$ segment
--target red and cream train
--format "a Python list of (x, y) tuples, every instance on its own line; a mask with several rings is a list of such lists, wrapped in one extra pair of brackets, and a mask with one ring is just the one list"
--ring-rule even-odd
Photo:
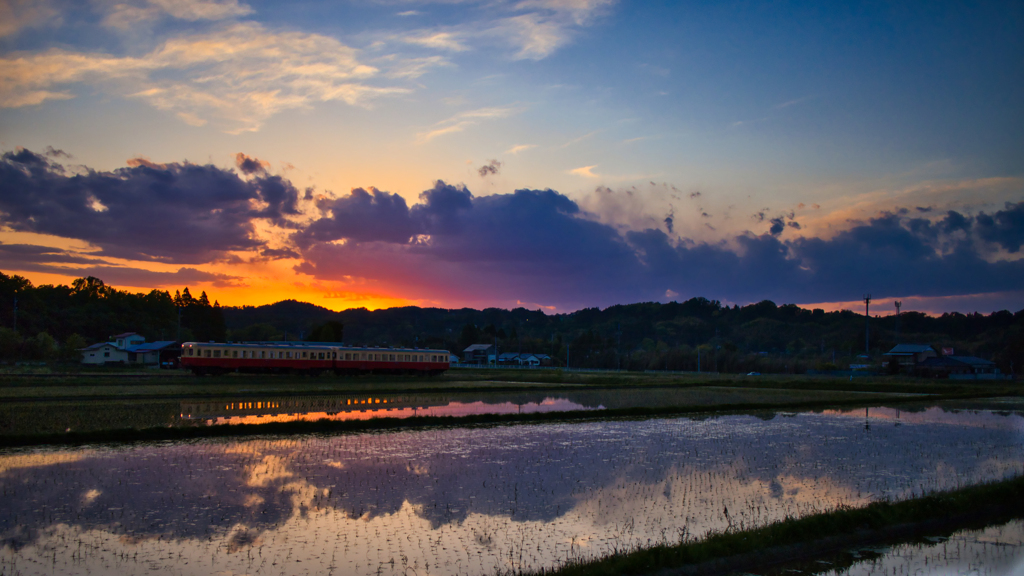
[(233, 372), (270, 373), (301, 373), (318, 374), (329, 370), (339, 374), (378, 373), (438, 375), (449, 369), (449, 351), (439, 350), (397, 348), (353, 347), (329, 343), (279, 342), (231, 343), (213, 343), (187, 342), (182, 345), (180, 365), (198, 375)]

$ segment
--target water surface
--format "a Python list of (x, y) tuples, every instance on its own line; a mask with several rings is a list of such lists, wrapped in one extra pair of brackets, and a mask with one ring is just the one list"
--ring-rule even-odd
[(859, 506), (881, 498), (895, 499), (1019, 475), (1024, 467), (1024, 418), (1014, 412), (930, 407), (908, 411), (883, 408), (791, 414), (764, 413), (748, 415), (482, 427), (317, 436), (262, 437), (57, 449), (8, 450), (0, 454), (0, 572), (30, 574), (111, 574), (153, 572), (183, 574), (492, 574), (497, 570), (550, 568), (570, 558), (596, 558), (618, 550), (701, 537), (711, 531), (754, 527), (789, 516), (802, 516), (844, 505)]

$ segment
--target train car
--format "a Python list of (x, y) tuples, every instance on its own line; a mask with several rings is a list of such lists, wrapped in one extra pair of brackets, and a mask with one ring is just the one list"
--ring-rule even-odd
[(329, 371), (339, 374), (351, 374), (370, 373), (438, 375), (449, 369), (449, 351), (408, 348), (353, 347), (330, 343), (280, 342), (221, 343), (187, 342), (182, 345), (181, 366), (199, 375), (233, 372), (260, 373), (294, 373), (317, 374)]

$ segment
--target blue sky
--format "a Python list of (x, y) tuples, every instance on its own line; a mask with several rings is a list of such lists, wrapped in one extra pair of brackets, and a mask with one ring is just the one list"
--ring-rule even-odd
[[(867, 290), (930, 310), (1024, 308), (1020, 239), (1024, 233), (1024, 106), (1024, 10), (1019, 3), (630, 3), (611, 0), (252, 2), (233, 0), (150, 0), (73, 2), (2, 0), (0, 18), (0, 143), (9, 177), (1, 181), (0, 268), (44, 283), (100, 271), (117, 285), (140, 289), (208, 284), (229, 303), (265, 303), (289, 295), (333, 308), (398, 305), (577, 307), (701, 296), (737, 303), (762, 299), (842, 307)], [(209, 194), (201, 209), (152, 212), (163, 241), (173, 244), (176, 231), (235, 210), (222, 239), (211, 234), (209, 251), (175, 255), (131, 231), (129, 205), (150, 193), (153, 207), (193, 193), (179, 188), (185, 180)], [(465, 191), (472, 210), (430, 220), (430, 193), (448, 186)], [(368, 235), (353, 223), (373, 223), (373, 215), (399, 218), (407, 238)], [(266, 195), (274, 177), (284, 183), (290, 211), (269, 218)], [(774, 249), (780, 263), (768, 271), (753, 268), (752, 245)], [(91, 227), (43, 222), (54, 202)], [(705, 253), (699, 279), (672, 268)], [(974, 283), (938, 281), (959, 268), (977, 270)], [(634, 282), (603, 280), (610, 262), (633, 274)], [(19, 147), (47, 160), (48, 168), (33, 173)], [(212, 183), (196, 185), (191, 165), (211, 166)], [(216, 196), (228, 177), (245, 201)], [(167, 187), (155, 192), (145, 171), (162, 170)], [(105, 175), (69, 198), (59, 190), (85, 185), (87, 173)], [(495, 251), (461, 258), (456, 247), (469, 244)], [(852, 277), (825, 263), (856, 258)], [(672, 257), (652, 257), (654, 231)], [(513, 191), (549, 189), (559, 197), (519, 195)], [(99, 186), (115, 179), (140, 183), (141, 188)], [(494, 220), (485, 230), (469, 226), (483, 215)], [(885, 275), (915, 269), (897, 283)], [(111, 248), (146, 243), (149, 251)], [(242, 169), (247, 158), (261, 169)]]

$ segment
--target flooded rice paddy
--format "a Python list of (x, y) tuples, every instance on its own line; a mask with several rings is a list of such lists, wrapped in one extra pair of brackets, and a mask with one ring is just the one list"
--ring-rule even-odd
[(1015, 410), (949, 410), (934, 406), (903, 410), (881, 408), (788, 414), (762, 413), (749, 415), (439, 429), (318, 436), (259, 437), (57, 449), (29, 449), (0, 451), (0, 571), (4, 574), (487, 574), (552, 567), (574, 558), (597, 558), (618, 550), (698, 538), (712, 531), (750, 528), (790, 516), (804, 516), (843, 505), (860, 506), (877, 499), (897, 499), (1019, 475), (1024, 469), (1024, 418)]
[[(252, 393), (201, 399), (74, 401), (40, 401), (6, 402), (0, 405), (0, 435), (24, 435), (172, 426), (179, 427), (226, 424), (329, 420), (363, 420), (375, 418), (400, 418), (414, 416), (457, 416), (677, 406), (698, 406), (744, 404), (785, 404), (797, 402), (822, 402), (859, 399), (865, 393), (806, 390), (782, 390), (703, 386), (687, 388), (654, 388), (571, 391), (404, 393), (364, 393), (294, 396), (261, 395)], [(891, 394), (895, 399), (907, 394)], [(886, 394), (870, 393), (875, 398)]]
[(843, 569), (818, 572), (820, 576), (894, 576), (906, 575), (929, 576), (965, 575), (978, 576), (1024, 576), (1024, 521), (1016, 520), (1003, 525), (989, 527), (981, 530), (967, 530), (955, 533), (948, 537), (927, 538), (927, 543), (902, 544), (894, 547), (852, 551), (855, 556), (871, 556)]

